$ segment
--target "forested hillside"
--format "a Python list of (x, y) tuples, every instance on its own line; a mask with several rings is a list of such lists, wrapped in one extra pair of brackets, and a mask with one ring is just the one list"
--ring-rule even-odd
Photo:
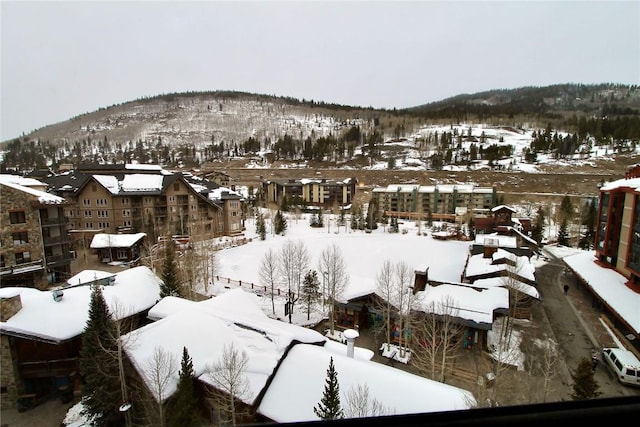
[[(94, 162), (99, 163), (129, 162), (158, 163), (171, 167), (193, 167), (204, 163), (245, 157), (257, 161), (310, 161), (361, 167), (383, 159), (390, 152), (384, 145), (394, 141), (409, 141), (420, 151), (425, 167), (438, 170), (450, 163), (472, 162), (490, 157), (494, 160), (512, 155), (514, 151), (497, 143), (502, 142), (459, 134), (454, 126), (486, 124), (530, 134), (530, 145), (523, 154), (527, 161), (534, 162), (540, 153), (566, 159), (598, 146), (605, 146), (612, 153), (633, 151), (640, 138), (640, 91), (637, 86), (611, 85), (565, 85), (489, 91), (472, 95), (461, 95), (441, 101), (412, 108), (387, 110), (330, 104), (318, 101), (235, 92), (198, 92), (160, 95), (108, 107), (39, 129), (22, 137), (3, 143), (2, 169), (26, 171), (46, 167), (56, 168), (60, 163)], [(423, 130), (434, 125), (451, 125), (451, 130), (428, 133)], [(476, 139), (469, 149), (462, 148), (466, 139)]]

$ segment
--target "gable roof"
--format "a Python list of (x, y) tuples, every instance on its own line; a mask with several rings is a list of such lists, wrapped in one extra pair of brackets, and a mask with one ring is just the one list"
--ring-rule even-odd
[(424, 291), (417, 292), (415, 296), (415, 305), (416, 309), (426, 313), (441, 315), (447, 315), (465, 320), (465, 324), (481, 329), (491, 329), (495, 310), (509, 310), (509, 293), (507, 289), (499, 287), (487, 287), (483, 289), (474, 288), (470, 285), (456, 284), (443, 284), (436, 286), (426, 286)]
[[(526, 256), (517, 256), (509, 252), (499, 248), (490, 258), (485, 258), (483, 254), (479, 254), (470, 256), (464, 274), (466, 278), (498, 276), (507, 272), (512, 273), (516, 276), (526, 281), (535, 282), (535, 267)], [(515, 265), (511, 265), (507, 263), (495, 263), (500, 260), (509, 260), (515, 263)]]
[[(246, 292), (239, 288), (224, 293), (217, 297), (199, 302), (184, 303), (182, 308), (175, 307), (177, 300), (173, 299), (166, 304), (173, 306), (170, 313), (160, 320), (124, 335), (125, 351), (149, 389), (153, 392), (152, 382), (145, 373), (151, 368), (150, 364), (156, 348), (160, 348), (174, 359), (178, 364), (182, 356), (184, 346), (192, 359), (195, 375), (200, 381), (215, 386), (214, 382), (207, 372), (209, 368), (219, 361), (225, 349), (231, 346), (248, 356), (246, 376), (249, 386), (248, 393), (236, 397), (248, 404), (252, 404), (262, 391), (280, 360), (291, 345), (295, 342), (322, 344), (328, 340), (318, 332), (310, 329), (268, 318), (256, 302), (257, 295)], [(156, 400), (164, 400), (175, 392), (179, 375), (177, 365), (171, 375), (163, 396), (155, 395)], [(158, 310), (154, 310), (152, 316), (159, 317)]]
[(345, 394), (358, 386), (367, 386), (370, 399), (376, 399), (392, 414), (396, 415), (469, 409), (475, 402), (472, 394), (463, 389), (441, 383), (376, 362), (359, 360), (342, 355), (333, 354), (318, 346), (299, 344), (290, 350), (278, 369), (258, 408), (259, 413), (277, 423), (290, 423), (319, 420), (313, 409), (321, 399), (326, 378), (326, 372), (332, 356), (340, 385), (341, 401), (345, 402)]
[(130, 248), (141, 240), (146, 237), (146, 233), (122, 234), (115, 234), (99, 233), (94, 235), (90, 244), (90, 248), (94, 249), (113, 248)]
[[(59, 303), (53, 299), (51, 291), (42, 291), (31, 288), (14, 287), (0, 288), (0, 298), (7, 298), (20, 295), (22, 308), (5, 322), (0, 322), (0, 332), (4, 334), (23, 337), (56, 344), (73, 338), (83, 333), (87, 321), (91, 290), (90, 286), (75, 286), (62, 289), (63, 295)], [(122, 319), (147, 310), (158, 300), (161, 280), (148, 267), (140, 266), (117, 273), (113, 285), (103, 287), (104, 298), (114, 318)]]
[(42, 191), (29, 187), (17, 184), (8, 181), (6, 182), (0, 182), (0, 186), (5, 186), (10, 188), (24, 193), (41, 204), (54, 205), (61, 205), (66, 203), (65, 199), (61, 197)]

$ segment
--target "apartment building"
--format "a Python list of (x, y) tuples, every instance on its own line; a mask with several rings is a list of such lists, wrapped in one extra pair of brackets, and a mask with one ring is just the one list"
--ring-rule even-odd
[(0, 287), (18, 286), (45, 289), (48, 285), (65, 281), (70, 275), (70, 267), (73, 257), (71, 251), (71, 240), (67, 232), (67, 224), (63, 209), (67, 204), (65, 199), (42, 191), (47, 185), (36, 180), (12, 175), (0, 175), (0, 203), (2, 207), (0, 215)]
[(352, 203), (356, 196), (357, 178), (349, 178), (342, 180), (333, 180), (322, 178), (314, 179), (286, 179), (262, 180), (262, 193), (267, 203), (280, 203), (284, 196), (290, 201), (298, 199), (310, 206), (320, 206), (325, 208), (338, 207), (347, 207)]
[(169, 172), (162, 169), (145, 168), (137, 169), (132, 165), (111, 165), (107, 168), (93, 168), (84, 166), (70, 173), (47, 178), (53, 192), (74, 202), (66, 211), (72, 235), (80, 236), (87, 244), (96, 233), (119, 233), (144, 232), (153, 239), (166, 234), (187, 234), (213, 237), (242, 235), (244, 230), (243, 197), (238, 193), (209, 181), (179, 172)]
[(640, 292), (640, 165), (633, 165), (629, 169), (624, 178), (604, 184), (600, 189), (598, 215), (598, 225), (596, 230), (595, 245), (596, 255), (600, 262), (611, 267), (628, 278), (631, 286)]
[(431, 185), (425, 186), (400, 184), (374, 188), (372, 192), (372, 198), (377, 202), (378, 212), (380, 216), (384, 214), (406, 218), (419, 218), (425, 220), (430, 218), (436, 220), (454, 220), (457, 211), (464, 210), (468, 212), (492, 209), (497, 203), (497, 195), (495, 187), (476, 187), (470, 184), (438, 185)]

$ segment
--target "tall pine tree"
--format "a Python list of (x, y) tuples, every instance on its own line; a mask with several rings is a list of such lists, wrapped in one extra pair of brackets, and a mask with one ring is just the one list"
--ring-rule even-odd
[(558, 240), (558, 244), (564, 246), (569, 246), (569, 238), (567, 229), (568, 227), (566, 220), (563, 220), (559, 229), (557, 238)]
[(599, 386), (594, 377), (593, 366), (591, 361), (584, 356), (580, 361), (578, 366), (571, 374), (573, 381), (573, 392), (570, 397), (574, 400), (585, 400), (595, 398), (602, 394), (598, 391)]
[(198, 415), (198, 407), (194, 389), (194, 373), (192, 360), (186, 347), (183, 347), (183, 353), (177, 389), (171, 402), (167, 423), (168, 427), (188, 427), (201, 425), (200, 418)]
[(256, 224), (256, 230), (261, 240), (265, 240), (266, 238), (266, 227), (265, 223), (264, 216), (261, 211), (257, 213)]
[(92, 289), (89, 308), (89, 317), (83, 333), (79, 364), (81, 373), (84, 380), (83, 395), (84, 414), (91, 419), (93, 424), (100, 427), (110, 425), (117, 421), (120, 416), (117, 409), (122, 402), (118, 361), (117, 328), (111, 316), (99, 285), (94, 285)]
[(168, 236), (165, 241), (165, 255), (162, 267), (162, 278), (163, 282), (160, 287), (160, 299), (169, 296), (184, 297), (180, 283), (178, 268), (176, 260), (176, 245), (171, 236)]
[(280, 210), (278, 210), (275, 216), (274, 221), (274, 230), (276, 234), (280, 234), (285, 235), (285, 234), (287, 227), (287, 223), (286, 219)]
[(545, 213), (543, 207), (539, 206), (537, 211), (535, 220), (534, 224), (532, 228), (532, 238), (540, 245), (544, 236), (545, 224)]
[(315, 414), (323, 420), (331, 420), (344, 418), (344, 413), (341, 407), (340, 400), (339, 385), (334, 365), (333, 359), (331, 356), (329, 367), (327, 370), (327, 377), (325, 382), (325, 386), (322, 399), (313, 409)]

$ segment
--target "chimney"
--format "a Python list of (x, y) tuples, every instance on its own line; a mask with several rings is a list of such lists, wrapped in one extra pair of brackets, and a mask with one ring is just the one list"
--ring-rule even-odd
[(19, 294), (18, 294), (8, 298), (0, 298), (0, 321), (4, 322), (8, 321), (11, 317), (21, 310), (22, 306), (21, 302), (21, 298)]
[(347, 342), (347, 356), (353, 358), (354, 356), (354, 346), (355, 340), (359, 335), (359, 334), (356, 330), (352, 329), (348, 329), (343, 332), (343, 335)]

